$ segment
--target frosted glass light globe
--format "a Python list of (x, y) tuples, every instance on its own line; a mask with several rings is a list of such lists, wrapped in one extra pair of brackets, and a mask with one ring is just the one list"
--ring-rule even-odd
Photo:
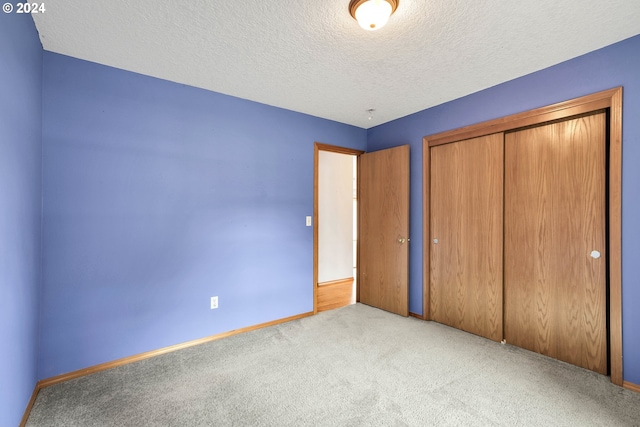
[(392, 12), (392, 7), (390, 3), (385, 0), (368, 0), (360, 5), (355, 12), (355, 17), (361, 27), (366, 30), (376, 30), (382, 28), (387, 23)]

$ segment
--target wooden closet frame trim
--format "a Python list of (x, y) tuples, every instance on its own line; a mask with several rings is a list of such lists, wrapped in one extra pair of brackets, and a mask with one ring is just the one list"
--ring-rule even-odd
[(539, 124), (604, 109), (609, 109), (609, 205), (608, 209), (609, 221), (609, 319), (610, 372), (611, 380), (616, 385), (623, 386), (622, 337), (622, 286), (621, 261), (622, 255), (621, 244), (622, 156), (622, 86), (589, 95), (528, 111), (424, 137), (423, 142), (423, 258), (424, 271), (423, 280), (423, 318), (430, 321), (430, 151), (430, 147)]
[[(337, 153), (357, 156), (358, 179), (357, 188), (358, 193), (360, 188), (359, 181), (359, 169), (360, 155), (365, 153), (365, 151), (315, 142), (314, 147), (314, 200), (313, 223), (313, 243), (314, 247), (313, 260), (313, 315), (318, 313), (317, 301), (318, 297), (318, 242), (319, 232), (318, 225), (319, 195), (318, 191), (319, 177), (319, 151), (325, 151)], [(356, 261), (356, 270), (359, 274), (359, 255), (360, 251), (358, 249)], [(359, 301), (359, 281), (356, 282), (356, 301)], [(360, 222), (358, 220), (358, 228)]]

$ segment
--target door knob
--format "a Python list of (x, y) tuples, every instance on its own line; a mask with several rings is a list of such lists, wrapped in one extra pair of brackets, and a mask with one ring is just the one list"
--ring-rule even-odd
[(438, 243), (438, 239), (436, 238), (434, 238), (433, 241), (434, 244), (437, 244)]
[(590, 254), (591, 257), (595, 259), (601, 258), (600, 257), (601, 255), (599, 251), (595, 250), (593, 250)]
[(406, 239), (401, 237), (397, 239), (398, 243), (403, 244), (408, 240)]

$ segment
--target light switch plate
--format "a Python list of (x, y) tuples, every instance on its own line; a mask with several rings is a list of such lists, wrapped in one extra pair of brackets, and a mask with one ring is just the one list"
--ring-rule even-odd
[(312, 217), (310, 216), (306, 216), (306, 226), (309, 227), (312, 225)]

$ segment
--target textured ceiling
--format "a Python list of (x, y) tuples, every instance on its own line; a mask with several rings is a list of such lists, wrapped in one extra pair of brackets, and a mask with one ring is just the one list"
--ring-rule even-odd
[[(44, 49), (82, 59), (366, 128), (380, 124), (515, 78), (597, 49), (640, 33), (640, 0), (400, 0), (398, 9), (384, 28), (373, 32), (363, 31), (348, 13), (348, 0), (135, 0), (88, 1), (84, 0), (58, 0), (46, 4), (47, 10), (34, 18)], [(366, 109), (376, 109), (370, 121)]]

